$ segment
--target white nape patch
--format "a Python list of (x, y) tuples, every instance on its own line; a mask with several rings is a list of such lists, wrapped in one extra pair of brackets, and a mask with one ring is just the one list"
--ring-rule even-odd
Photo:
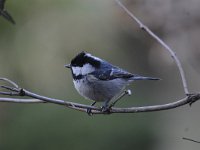
[(88, 64), (84, 64), (86, 65), (83, 65), (83, 67), (72, 67), (73, 72), (76, 76), (81, 75), (85, 75), (90, 73), (94, 71), (95, 71), (95, 69), (92, 65)]
[(85, 55), (93, 58), (96, 60), (101, 61), (103, 61), (101, 59), (92, 55), (88, 53)]
[(110, 76), (113, 76), (113, 69), (112, 67), (110, 74)]

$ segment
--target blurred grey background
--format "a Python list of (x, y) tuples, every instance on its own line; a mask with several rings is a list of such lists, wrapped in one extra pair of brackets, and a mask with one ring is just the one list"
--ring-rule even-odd
[[(15, 27), (0, 16), (0, 76), (9, 78), (17, 82), (20, 86), (42, 95), (65, 100), (87, 104), (92, 102), (80, 97), (74, 88), (70, 71), (63, 67), (78, 53), (83, 50), (102, 58), (133, 73), (162, 78), (162, 81), (137, 81), (129, 87), (133, 91), (133, 96), (122, 99), (117, 105), (118, 107), (141, 106), (168, 103), (185, 97), (177, 68), (167, 51), (146, 33), (140, 30), (137, 24), (112, 0), (11, 0), (7, 0), (6, 7), (17, 23)], [(158, 112), (134, 114), (97, 115), (90, 117), (86, 114), (52, 104), (0, 104), (0, 150), (7, 150), (41, 150), (47, 149), (72, 150), (88, 150), (93, 149), (97, 150), (108, 149), (119, 150), (123, 149), (152, 150), (165, 150), (174, 149), (178, 150), (199, 149), (200, 145), (182, 140), (182, 137), (188, 137), (200, 141), (199, 101), (190, 107), (186, 106), (171, 110)], [(199, 40), (200, 30), (200, 14), (200, 0), (183, 0), (179, 1), (167, 0), (124, 0), (123, 3), (143, 22), (175, 50), (183, 65), (191, 92), (198, 92), (200, 87), (199, 75), (200, 71), (199, 65), (200, 61), (200, 44)]]

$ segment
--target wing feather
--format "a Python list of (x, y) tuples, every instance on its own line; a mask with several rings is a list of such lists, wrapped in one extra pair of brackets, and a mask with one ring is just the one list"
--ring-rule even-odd
[(118, 68), (111, 68), (113, 69), (105, 70), (101, 70), (95, 71), (91, 73), (93, 75), (97, 78), (101, 80), (112, 80), (118, 78), (128, 78), (126, 79), (133, 77), (134, 75), (128, 72)]

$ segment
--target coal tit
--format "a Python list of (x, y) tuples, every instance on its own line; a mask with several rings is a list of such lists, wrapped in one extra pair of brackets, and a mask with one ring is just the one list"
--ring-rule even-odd
[(72, 59), (70, 64), (66, 65), (65, 66), (65, 67), (70, 68), (72, 74), (73, 80), (74, 85), (79, 94), (88, 99), (95, 101), (93, 104), (97, 102), (104, 102), (103, 106), (103, 110), (108, 110), (110, 101), (117, 98), (122, 93), (126, 86), (130, 83), (135, 80), (159, 80), (158, 78), (146, 77), (130, 73), (118, 67), (111, 64), (104, 60), (85, 52), (81, 52)]

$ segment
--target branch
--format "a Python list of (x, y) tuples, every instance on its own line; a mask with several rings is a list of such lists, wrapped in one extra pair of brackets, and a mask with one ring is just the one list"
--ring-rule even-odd
[[(86, 112), (88, 108), (89, 109), (101, 111), (101, 108), (99, 108), (87, 105), (76, 103), (71, 102), (57, 99), (55, 99), (43, 96), (30, 92), (28, 90), (20, 88), (16, 83), (6, 78), (0, 78), (1, 81), (7, 82), (14, 86), (6, 86), (4, 85), (0, 86), (3, 89), (8, 91), (0, 91), (0, 95), (15, 96), (25, 96), (30, 97), (35, 99), (40, 100), (44, 102), (52, 103), (60, 105), (63, 105), (70, 108)], [(32, 99), (30, 102), (28, 100), (24, 99), (23, 98), (20, 102), (20, 99), (9, 99), (1, 98), (0, 101), (5, 102), (7, 100), (8, 102), (21, 103), (27, 103), (40, 102)]]
[[(36, 94), (25, 89), (20, 88), (15, 82), (16, 86), (17, 85), (16, 87), (6, 86), (1, 86), (2, 90), (3, 89), (7, 91), (0, 91), (0, 95), (14, 96), (25, 97), (23, 96), (29, 97), (34, 99), (19, 99), (13, 98), (15, 99), (9, 98), (0, 98), (0, 102), (5, 102), (24, 103), (51, 103), (61, 105), (66, 107), (84, 112), (87, 112), (88, 109), (91, 109), (91, 113), (94, 114), (102, 114), (121, 113), (131, 113), (148, 112), (165, 110), (172, 109), (188, 104), (190, 104), (190, 105), (200, 99), (200, 94), (191, 94), (180, 100), (174, 102), (161, 105), (145, 106), (141, 107), (137, 107), (121, 108), (112, 107), (109, 112), (102, 112), (102, 109), (98, 107), (87, 105), (62, 100), (51, 98), (44, 96)], [(0, 78), (0, 80), (7, 81), (10, 83), (11, 80), (4, 78)]]
[(141, 29), (145, 31), (153, 38), (165, 48), (170, 54), (173, 59), (174, 59), (179, 70), (182, 81), (184, 91), (186, 95), (190, 93), (189, 92), (187, 84), (185, 77), (185, 75), (181, 64), (180, 61), (176, 55), (176, 53), (162, 40), (154, 33), (145, 25), (132, 13), (119, 1), (121, 0), (115, 0), (120, 7), (135, 21), (136, 21), (138, 25), (139, 25)]

